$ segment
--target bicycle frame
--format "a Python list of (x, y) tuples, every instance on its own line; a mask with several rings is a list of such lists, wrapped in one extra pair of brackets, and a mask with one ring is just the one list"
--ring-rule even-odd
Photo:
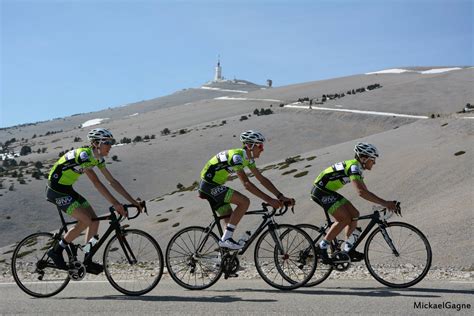
[[(276, 214), (276, 208), (269, 214), (266, 204), (262, 203), (263, 210), (250, 211), (244, 214), (247, 215), (262, 215), (263, 220), (258, 227), (252, 234), (244, 245), (244, 247), (238, 251), (238, 255), (243, 255), (253, 242), (260, 234), (266, 227), (268, 227), (272, 236), (278, 243), (279, 247), (279, 251), (282, 252), (283, 247), (280, 240), (276, 235), (274, 231), (277, 225), (273, 217), (283, 215), (287, 211), (288, 207), (286, 205), (286, 209), (278, 214)], [(214, 220), (207, 226), (206, 230), (207, 234), (203, 240), (198, 248), (198, 251), (202, 251), (202, 248), (206, 242), (209, 234), (216, 226), (219, 233), (219, 237), (223, 235), (223, 230), (220, 222), (222, 219), (230, 217), (230, 215), (218, 216), (214, 210), (213, 212)]]
[[(356, 249), (357, 247), (364, 239), (370, 232), (375, 225), (377, 225), (380, 227), (385, 240), (386, 240), (394, 254), (394, 255), (399, 256), (399, 254), (394, 245), (391, 239), (388, 235), (385, 229), (386, 225), (385, 226), (385, 221), (380, 220), (380, 211), (376, 210), (372, 214), (361, 216), (354, 220), (370, 220), (369, 224), (368, 224), (352, 247), (352, 249)], [(315, 240), (319, 240), (320, 237), (325, 234), (327, 230), (334, 223), (330, 219), (329, 215), (325, 211), (327, 222), (320, 233), (320, 234)]]
[[(110, 220), (108, 229), (106, 231), (96, 244), (92, 247), (90, 251), (84, 258), (84, 262), (91, 260), (94, 255), (98, 250), (105, 242), (109, 236), (111, 234), (115, 231), (118, 240), (125, 255), (130, 264), (136, 263), (137, 261), (126, 239), (122, 237), (123, 227), (119, 224), (123, 217), (121, 215), (117, 218), (114, 207), (109, 207), (110, 215), (106, 215), (97, 217), (92, 220), (97, 221)], [(57, 237), (62, 236), (62, 234), (68, 231), (67, 226), (77, 223), (77, 221), (66, 222), (63, 215), (61, 210), (59, 208), (58, 210), (61, 220), (62, 226), (57, 234)], [(77, 260), (77, 249), (79, 246), (71, 243), (66, 249), (69, 256), (76, 260)], [(124, 205), (124, 208), (134, 206), (132, 205)], [(135, 216), (128, 219), (136, 218), (138, 214)]]

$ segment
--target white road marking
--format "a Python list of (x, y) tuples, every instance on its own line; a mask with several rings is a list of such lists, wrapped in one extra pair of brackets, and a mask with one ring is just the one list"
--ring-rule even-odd
[[(338, 108), (339, 109), (333, 108), (319, 107), (311, 106), (311, 109), (314, 110), (330, 111), (343, 112), (353, 113), (364, 114), (372, 115), (387, 116), (392, 116), (410, 118), (426, 119), (430, 118), (428, 116), (414, 115), (400, 114), (396, 113), (384, 112), (368, 111), (358, 110), (354, 110)], [(297, 108), (310, 109), (310, 107), (305, 105), (306, 106), (296, 105), (286, 105), (283, 107), (292, 108)]]

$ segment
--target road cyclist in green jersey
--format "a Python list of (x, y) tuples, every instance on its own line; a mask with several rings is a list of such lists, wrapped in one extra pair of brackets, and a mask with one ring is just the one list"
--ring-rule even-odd
[[(110, 192), (98, 177), (93, 168), (97, 166), (112, 188), (141, 211), (142, 207), (138, 201), (134, 199), (112, 175), (106, 167), (104, 157), (107, 157), (114, 141), (112, 133), (104, 128), (95, 128), (88, 133), (87, 137), (91, 144), (87, 147), (78, 148), (65, 153), (54, 165), (49, 173), (46, 194), (47, 200), (53, 203), (61, 210), (76, 219), (78, 223), (63, 236), (60, 242), (56, 244), (49, 250), (48, 254), (59, 268), (65, 268), (66, 266), (63, 256), (63, 251), (69, 243), (78, 237), (83, 230), (87, 228), (85, 253), (98, 241), (99, 221), (92, 220), (97, 216), (87, 200), (74, 190), (72, 186), (84, 172), (94, 186), (116, 210), (120, 214), (126, 216), (126, 212), (121, 204)], [(103, 266), (91, 261), (84, 263), (88, 272), (97, 274), (103, 271)]]
[(375, 164), (376, 160), (379, 156), (379, 152), (374, 145), (362, 142), (356, 144), (354, 149), (355, 155), (354, 159), (339, 162), (327, 168), (321, 172), (315, 180), (313, 186), (311, 193), (311, 198), (325, 210), (329, 214), (334, 217), (335, 221), (328, 231), (325, 237), (319, 244), (319, 252), (324, 263), (329, 264), (331, 260), (328, 255), (327, 249), (331, 241), (346, 227), (345, 232), (346, 240), (343, 246), (343, 251), (347, 252), (353, 261), (359, 261), (363, 259), (363, 254), (351, 249), (353, 244), (358, 236), (357, 232), (352, 236), (357, 226), (357, 219), (361, 213), (345, 198), (336, 191), (343, 187), (347, 183), (352, 182), (355, 189), (359, 196), (367, 200), (381, 205), (392, 211), (397, 210), (396, 201), (387, 201), (377, 196), (368, 190), (363, 180), (363, 170), (371, 170)]
[[(285, 202), (294, 203), (293, 199), (285, 197), (272, 183), (270, 180), (263, 176), (257, 168), (254, 160), (259, 158), (264, 149), (265, 138), (260, 132), (249, 130), (244, 132), (240, 136), (240, 140), (243, 144), (243, 148), (232, 149), (220, 152), (209, 160), (201, 172), (201, 180), (199, 186), (199, 193), (200, 197), (208, 200), (212, 209), (222, 216), (231, 214), (230, 217), (224, 219), (227, 225), (223, 235), (219, 243), (219, 247), (235, 250), (243, 248), (244, 242), (235, 241), (233, 238), (233, 233), (238, 223), (249, 208), (250, 202), (248, 197), (224, 185), (228, 178), (229, 174), (236, 173), (246, 190), (250, 192), (268, 203), (274, 208), (281, 208)], [(275, 199), (262, 191), (250, 181), (244, 170), (246, 166), (261, 184), (277, 198)], [(235, 209), (232, 211), (231, 204), (236, 205)]]

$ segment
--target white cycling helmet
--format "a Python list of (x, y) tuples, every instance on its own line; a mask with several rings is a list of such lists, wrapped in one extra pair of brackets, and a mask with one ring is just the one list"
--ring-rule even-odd
[(245, 144), (258, 144), (263, 143), (265, 142), (265, 138), (260, 132), (251, 130), (249, 130), (242, 133), (241, 133), (240, 137), (240, 141), (244, 143)]
[(368, 143), (360, 142), (356, 144), (354, 148), (354, 152), (360, 157), (361, 155), (369, 157), (374, 159), (379, 157), (379, 153), (377, 149), (374, 145)]
[(111, 132), (106, 129), (102, 128), (95, 128), (90, 131), (87, 136), (88, 140), (92, 142), (93, 141), (97, 141), (112, 140), (113, 138), (113, 136)]

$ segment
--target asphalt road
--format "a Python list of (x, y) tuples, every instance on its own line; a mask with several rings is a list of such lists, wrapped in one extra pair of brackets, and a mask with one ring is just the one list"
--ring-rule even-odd
[[(178, 286), (170, 279), (166, 278), (160, 282), (154, 290), (144, 296), (136, 297), (124, 296), (111, 287), (107, 282), (71, 282), (65, 290), (52, 298), (38, 299), (30, 297), (24, 293), (13, 283), (0, 283), (0, 314), (5, 315), (14, 314), (69, 315), (73, 314), (116, 315), (168, 315), (172, 314), (187, 315), (225, 315), (230, 314), (247, 315), (251, 314), (260, 315), (274, 314), (283, 315), (366, 315), (372, 314), (409, 315), (472, 314), (474, 303), (473, 289), (474, 283), (470, 282), (438, 281), (425, 281), (411, 289), (389, 289), (374, 281), (328, 280), (318, 287), (302, 288), (289, 292), (284, 292), (271, 288), (261, 280), (241, 280), (237, 279), (221, 280), (209, 289), (201, 291), (189, 291)], [(421, 309), (414, 308), (417, 303), (426, 306)], [(435, 304), (444, 304), (444, 308), (434, 308)], [(448, 308), (454, 304), (464, 309)]]

